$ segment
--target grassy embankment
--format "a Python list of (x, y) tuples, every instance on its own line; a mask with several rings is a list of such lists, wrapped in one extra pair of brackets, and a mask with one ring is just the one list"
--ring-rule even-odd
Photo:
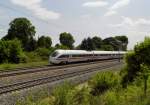
[(30, 67), (34, 67), (41, 66), (48, 65), (48, 61), (40, 61), (38, 62), (31, 62), (27, 63), (13, 64), (8, 63), (2, 64), (0, 66), (0, 70), (10, 70), (18, 68)]
[(32, 67), (41, 66), (47, 65), (49, 64), (48, 59), (51, 52), (51, 51), (47, 49), (42, 48), (36, 51), (30, 52), (24, 52), (25, 54), (25, 59), (24, 61), (17, 64), (13, 63), (6, 63), (8, 62), (1, 64), (0, 65), (0, 70), (12, 70), (16, 68)]
[(43, 91), (39, 92), (35, 95), (31, 95), (25, 99), (27, 100), (25, 101), (19, 101), (18, 100), (17, 105), (150, 105), (150, 79), (148, 80), (147, 93), (148, 94), (144, 94), (143, 81), (141, 78), (137, 78), (134, 82), (130, 84), (125, 88), (123, 88), (121, 83), (122, 77), (121, 77), (119, 72), (110, 72), (106, 71), (108, 72), (102, 72), (97, 74), (90, 79), (87, 83), (83, 85), (83, 84), (78, 86), (74, 86), (68, 83), (64, 83), (64, 84), (54, 89), (52, 94), (48, 94), (48, 92)]

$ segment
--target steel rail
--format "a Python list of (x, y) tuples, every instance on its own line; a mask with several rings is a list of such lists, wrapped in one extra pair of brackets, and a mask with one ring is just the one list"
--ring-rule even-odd
[(46, 71), (55, 70), (63, 68), (65, 68), (63, 69), (71, 67), (82, 66), (89, 65), (90, 63), (90, 65), (98, 63), (109, 62), (116, 61), (118, 60), (115, 59), (111, 60), (104, 60), (92, 62), (80, 63), (75, 64), (63, 65), (59, 66), (61, 65), (55, 66), (48, 66), (39, 68), (29, 69), (18, 70), (12, 71), (0, 72), (0, 78), (5, 77), (15, 76), (25, 74), (34, 73)]
[(17, 83), (4, 86), (1, 86), (0, 89), (0, 95), (8, 93), (15, 91), (18, 91), (24, 89), (30, 88), (36, 86), (45, 84), (57, 81), (64, 79), (70, 78), (73, 77), (80, 75), (81, 75), (97, 71), (105, 69), (110, 68), (117, 65), (121, 64), (123, 63), (118, 63), (114, 64), (109, 64), (102, 66), (97, 66), (89, 68), (86, 68), (86, 71), (85, 68), (78, 71), (75, 71), (67, 73), (60, 74), (52, 76), (41, 78), (33, 80), (25, 81), (26, 82), (21, 82)]

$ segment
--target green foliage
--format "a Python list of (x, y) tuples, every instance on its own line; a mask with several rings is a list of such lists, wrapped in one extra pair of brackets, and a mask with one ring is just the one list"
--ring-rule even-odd
[(65, 32), (60, 34), (60, 38), (59, 39), (61, 44), (68, 47), (68, 48), (73, 49), (74, 46), (73, 45), (75, 41), (73, 37), (70, 33)]
[(99, 37), (96, 36), (92, 38), (88, 37), (88, 38), (83, 40), (79, 46), (76, 48), (78, 49), (91, 51), (92, 50), (98, 50), (113, 51), (123, 50), (125, 51), (127, 50), (128, 38), (126, 36), (122, 36), (110, 37), (106, 38), (103, 40)]
[(70, 92), (68, 96), (68, 105), (90, 105), (90, 95), (89, 91), (87, 87), (83, 87), (80, 89), (75, 89)]
[(66, 49), (64, 50), (70, 49), (68, 47), (64, 45), (56, 44), (55, 47), (55, 49)]
[(27, 57), (27, 62), (38, 62), (42, 60), (41, 58), (37, 53), (33, 52), (25, 52), (25, 54)]
[(48, 60), (50, 54), (52, 53), (53, 49), (41, 48), (39, 48), (35, 50), (34, 53), (35, 53), (39, 56), (44, 60)]
[(150, 73), (150, 67), (144, 64), (141, 64), (141, 71), (140, 75), (144, 81), (144, 94), (146, 98), (147, 90), (147, 86), (148, 82), (147, 84)]
[(31, 38), (26, 45), (26, 46), (25, 50), (28, 51), (35, 51), (33, 50), (37, 49), (38, 45), (37, 46), (37, 41), (33, 38)]
[(116, 93), (115, 92), (110, 90), (111, 91), (107, 91), (104, 96), (105, 104), (106, 105), (119, 105), (118, 99), (119, 100)]
[[(84, 84), (82, 87), (74, 87), (67, 83), (62, 84), (62, 85), (55, 88), (52, 94), (52, 97), (48, 96), (47, 93), (43, 93), (38, 92), (38, 94), (34, 95), (30, 95), (26, 100), (26, 102), (19, 101), (21, 103), (16, 105), (149, 105), (150, 103), (150, 99), (149, 101), (150, 95), (150, 79), (148, 79), (148, 83), (147, 87), (148, 89), (147, 93), (147, 97), (144, 97), (142, 87), (143, 89), (142, 85), (138, 85), (135, 83), (128, 85), (127, 88), (118, 87), (118, 83), (117, 81), (121, 78), (115, 73), (111, 72), (106, 72), (107, 75), (103, 76), (102, 76), (103, 72), (101, 75), (103, 78), (110, 78), (106, 80), (109, 81), (111, 81), (111, 83), (109, 83), (110, 88), (103, 92), (103, 94), (100, 94), (96, 96), (90, 94), (91, 85), (89, 84), (85, 86)], [(139, 81), (136, 80), (137, 84)], [(113, 80), (117, 82), (112, 82)], [(95, 79), (98, 80), (102, 80), (100, 79)], [(98, 75), (100, 76), (100, 73)], [(109, 74), (109, 77), (106, 77), (108, 76)], [(118, 88), (115, 87), (117, 86)], [(46, 98), (44, 97), (47, 96)], [(114, 76), (111, 76), (112, 75)], [(143, 81), (142, 82), (143, 84)], [(105, 82), (104, 83), (105, 85)]]
[(102, 43), (102, 39), (99, 37), (96, 36), (92, 38), (92, 40), (96, 48), (97, 49), (101, 49)]
[(65, 83), (60, 86), (56, 87), (53, 93), (52, 94), (55, 98), (54, 105), (68, 105), (68, 94), (71, 90), (73, 88), (70, 84), (65, 82)]
[(36, 61), (32, 59), (28, 59), (30, 58), (26, 56), (25, 61), (25, 62), (17, 64), (8, 63), (0, 64), (0, 71), (3, 71), (8, 70), (12, 71), (17, 68), (21, 68), (28, 67), (26, 68), (33, 67), (38, 67), (36, 66), (40, 67), (38, 66), (44, 66), (48, 64), (47, 60), (45, 61), (38, 60), (38, 62), (36, 59)]
[(137, 58), (140, 63), (143, 63), (147, 65), (150, 65), (150, 38), (148, 37), (146, 37), (144, 41), (145, 42), (142, 42), (136, 45), (134, 49), (135, 54)]
[(0, 63), (8, 63), (6, 62), (10, 63), (8, 62), (14, 63), (18, 63), (24, 61), (26, 60), (24, 59), (26, 59), (24, 54), (22, 50), (20, 40), (19, 42), (16, 38), (15, 40), (9, 41), (5, 41), (1, 40), (0, 43)]
[(140, 64), (134, 52), (128, 52), (125, 57), (126, 63), (126, 68), (124, 70), (125, 74), (122, 74), (125, 76), (121, 77), (124, 79), (122, 79), (122, 83), (123, 87), (127, 87), (125, 86), (130, 82), (131, 82), (135, 79), (138, 74), (139, 70), (140, 71), (139, 67), (140, 69)]
[(95, 76), (89, 81), (89, 85), (91, 88), (91, 93), (94, 95), (98, 95), (104, 92), (109, 89), (119, 86), (119, 76), (118, 75), (111, 72), (102, 72), (104, 73), (99, 73)]
[(139, 72), (142, 72), (141, 65), (142, 64), (149, 66), (150, 66), (150, 38), (148, 37), (146, 37), (144, 41), (145, 42), (142, 42), (136, 45), (133, 52), (127, 54), (126, 57), (126, 61), (127, 65), (126, 74), (123, 78), (123, 83), (126, 83), (130, 81), (130, 82), (132, 81), (138, 76)]
[(52, 42), (51, 38), (47, 36), (48, 37), (42, 36), (38, 39), (38, 47), (50, 48), (52, 44)]
[(125, 51), (127, 50), (128, 40), (127, 36), (117, 36), (114, 38), (122, 42), (122, 46), (121, 44), (122, 47), (122, 50)]
[(26, 51), (30, 51), (30, 49), (33, 49), (28, 47), (32, 47), (32, 44), (31, 44), (33, 40), (33, 36), (34, 37), (36, 32), (35, 29), (35, 28), (30, 21), (26, 18), (17, 18), (15, 19), (14, 20), (10, 22), (10, 27), (8, 31), (8, 34), (2, 39), (7, 40), (11, 40), (16, 38), (22, 42), (23, 47)]
[(112, 45), (102, 45), (101, 50), (108, 51), (114, 51), (114, 49)]
[(119, 42), (118, 44), (118, 40), (117, 40), (113, 37), (109, 37), (103, 40), (103, 42), (104, 45), (110, 45), (114, 47), (112, 48), (116, 51), (120, 50), (120, 46), (121, 46)]
[[(116, 36), (114, 37), (109, 37), (104, 39), (103, 42), (104, 45), (109, 45), (110, 47), (110, 44), (113, 48), (113, 50), (117, 51), (120, 50), (126, 51), (127, 49), (128, 42), (128, 38), (125, 36)], [(111, 49), (108, 51), (112, 50), (112, 47)]]
[(83, 40), (80, 46), (80, 49), (83, 50), (91, 51), (96, 49), (95, 45), (93, 41), (89, 36), (88, 38)]

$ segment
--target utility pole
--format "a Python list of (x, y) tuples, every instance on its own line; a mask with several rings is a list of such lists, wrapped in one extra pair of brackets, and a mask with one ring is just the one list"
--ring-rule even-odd
[[(119, 63), (121, 61), (120, 50), (121, 52), (122, 46), (122, 42), (116, 39), (116, 41), (119, 46), (118, 50), (119, 56)], [(110, 41), (111, 44), (117, 47), (118, 47), (115, 43), (111, 42)]]

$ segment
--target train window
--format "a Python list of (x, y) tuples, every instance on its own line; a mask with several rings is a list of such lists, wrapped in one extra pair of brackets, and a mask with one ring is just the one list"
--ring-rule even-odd
[(79, 55), (72, 55), (72, 57), (79, 57)]
[(88, 55), (92, 57), (94, 55), (92, 54)]
[(50, 56), (55, 57), (59, 54), (58, 53), (56, 50), (53, 54), (52, 52), (52, 55)]
[(62, 55), (58, 58), (68, 58), (70, 56), (68, 55)]
[(72, 57), (86, 57), (88, 55), (83, 55), (85, 54), (81, 55), (72, 55)]
[(84, 55), (80, 55), (80, 57), (84, 57)]

